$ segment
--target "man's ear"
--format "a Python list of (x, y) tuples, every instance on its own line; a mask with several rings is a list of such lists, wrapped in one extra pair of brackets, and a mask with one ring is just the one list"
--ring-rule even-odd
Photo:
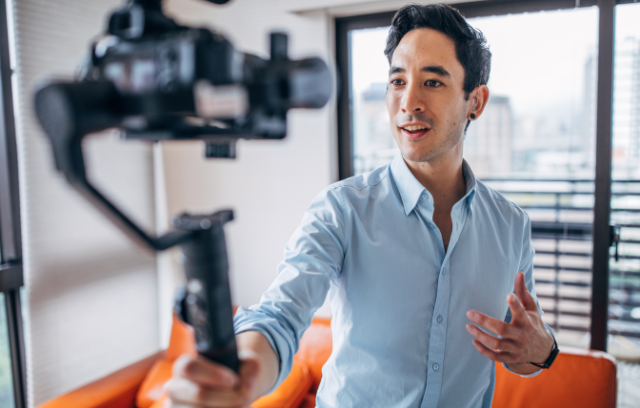
[(472, 103), (468, 116), (468, 120), (474, 120), (480, 117), (485, 108), (489, 98), (489, 88), (485, 85), (480, 85), (473, 90), (470, 96)]

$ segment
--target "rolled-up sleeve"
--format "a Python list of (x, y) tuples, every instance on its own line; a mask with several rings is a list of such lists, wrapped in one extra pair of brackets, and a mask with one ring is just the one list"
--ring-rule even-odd
[(287, 377), (292, 367), (293, 357), (298, 349), (300, 339), (311, 323), (315, 311), (324, 304), (330, 285), (331, 279), (338, 278), (343, 264), (345, 243), (344, 234), (344, 220), (339, 191), (329, 188), (318, 195), (304, 214), (303, 220), (285, 247), (284, 258), (277, 268), (277, 277), (262, 297), (260, 303), (249, 308), (239, 308), (234, 319), (235, 332), (256, 331), (262, 333), (268, 340), (279, 358), (280, 370), (274, 389)]
[[(529, 216), (525, 214), (525, 225), (523, 233), (523, 239), (522, 252), (519, 271), (524, 272), (526, 286), (538, 305), (540, 316), (544, 315), (537, 298), (535, 288), (535, 281), (533, 275), (533, 268), (535, 252), (531, 240), (531, 224)], [(542, 368), (533, 373), (527, 375), (515, 373), (504, 362), (503, 366), (508, 370), (522, 377), (533, 377), (538, 375), (542, 370)], [(504, 321), (510, 324), (512, 317), (511, 312), (509, 308)], [(546, 330), (555, 338), (552, 328), (545, 323)]]

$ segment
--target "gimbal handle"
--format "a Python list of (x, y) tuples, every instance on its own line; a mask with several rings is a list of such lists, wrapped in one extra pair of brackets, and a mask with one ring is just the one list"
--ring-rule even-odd
[(204, 216), (184, 214), (174, 220), (175, 229), (159, 237), (151, 237), (114, 205), (87, 180), (81, 141), (88, 134), (119, 126), (122, 119), (117, 113), (117, 93), (114, 85), (107, 81), (87, 82), (73, 83), (51, 83), (38, 90), (35, 97), (35, 108), (37, 116), (51, 143), (57, 169), (64, 174), (68, 182), (129, 237), (151, 249), (161, 251), (180, 243), (184, 257), (184, 269), (188, 283), (176, 308), (180, 318), (194, 327), (197, 349), (200, 354), (235, 371), (239, 368), (233, 325), (231, 299), (228, 275), (228, 261), (223, 226), (234, 217), (232, 211), (227, 210)]

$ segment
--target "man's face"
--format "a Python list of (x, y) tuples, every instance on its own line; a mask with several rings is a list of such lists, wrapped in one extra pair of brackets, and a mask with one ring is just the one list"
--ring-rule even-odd
[(416, 162), (435, 162), (461, 153), (462, 143), (470, 102), (466, 100), (463, 88), (464, 70), (457, 58), (454, 41), (441, 32), (427, 28), (410, 30), (402, 39), (394, 51), (391, 63), (386, 101), (393, 135), (405, 159)]

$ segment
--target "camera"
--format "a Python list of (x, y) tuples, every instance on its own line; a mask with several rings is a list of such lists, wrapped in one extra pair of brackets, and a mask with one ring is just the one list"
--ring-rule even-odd
[[(56, 166), (70, 184), (131, 238), (151, 249), (160, 251), (177, 245), (181, 246), (187, 284), (181, 291), (176, 303), (176, 314), (194, 327), (198, 353), (236, 371), (239, 367), (234, 336), (224, 224), (234, 218), (231, 209), (209, 214), (183, 214), (175, 218), (172, 231), (158, 237), (150, 236), (106, 198), (86, 177), (82, 141), (86, 135), (111, 128), (120, 128), (122, 138), (161, 141), (197, 139), (205, 142), (205, 155), (210, 158), (235, 158), (237, 139), (281, 139), (286, 136), (287, 111), (296, 108), (322, 108), (332, 95), (333, 82), (331, 73), (325, 62), (318, 58), (292, 60), (288, 58), (287, 34), (279, 32), (270, 33), (270, 60), (239, 51), (222, 35), (209, 29), (183, 26), (164, 15), (160, 0), (131, 0), (109, 16), (106, 34), (91, 42), (89, 57), (81, 68), (75, 81), (48, 81), (35, 92), (35, 112), (51, 144)], [(214, 0), (218, 5), (227, 2)]]
[[(89, 61), (80, 71), (79, 80), (71, 83), (54, 83), (45, 85), (36, 95), (36, 110), (47, 133), (61, 132), (54, 127), (69, 125), (78, 133), (87, 133), (120, 126), (124, 138), (159, 140), (201, 139), (207, 143), (206, 157), (234, 157), (236, 139), (280, 139), (286, 136), (286, 112), (293, 108), (319, 108), (325, 105), (332, 93), (333, 81), (327, 65), (319, 58), (292, 60), (288, 58), (287, 34), (275, 32), (270, 35), (270, 59), (266, 60), (254, 55), (240, 52), (222, 35), (208, 29), (182, 26), (163, 14), (160, 0), (132, 0), (110, 16), (106, 35), (92, 43)], [(60, 105), (57, 118), (48, 118), (45, 106)]]

